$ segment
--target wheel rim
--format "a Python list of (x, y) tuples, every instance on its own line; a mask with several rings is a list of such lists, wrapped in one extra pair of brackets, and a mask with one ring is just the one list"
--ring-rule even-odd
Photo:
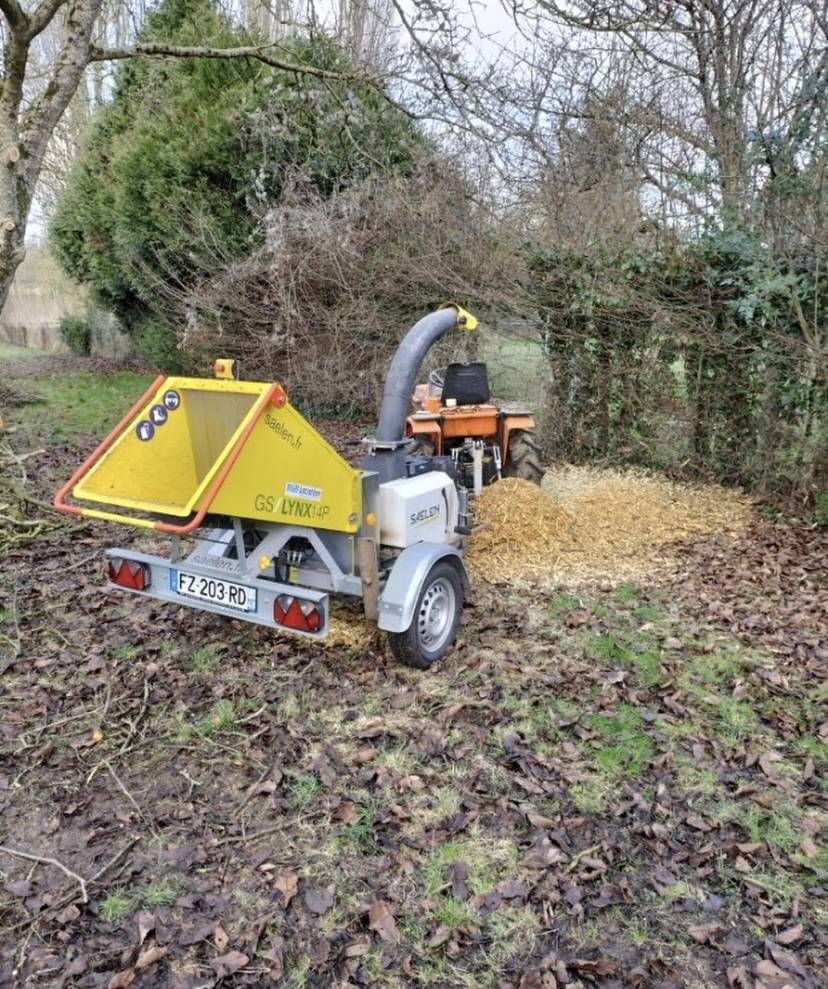
[(434, 653), (444, 646), (452, 631), (456, 604), (456, 592), (451, 582), (445, 578), (439, 578), (429, 585), (421, 601), (418, 616), (418, 636), (421, 646)]

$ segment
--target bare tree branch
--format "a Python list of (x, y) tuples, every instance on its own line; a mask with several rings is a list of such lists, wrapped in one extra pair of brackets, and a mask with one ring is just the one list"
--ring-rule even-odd
[(67, 0), (43, 0), (39, 5), (29, 19), (28, 30), (29, 37), (33, 38), (42, 33), (49, 25), (58, 11), (67, 4)]
[(28, 24), (28, 16), (16, 0), (0, 0), (0, 11), (3, 15), (13, 31), (18, 30)]
[(199, 46), (180, 46), (155, 43), (143, 43), (124, 47), (99, 48), (94, 45), (90, 50), (90, 61), (122, 60), (137, 57), (162, 58), (191, 58), (226, 59), (251, 58), (271, 67), (285, 71), (327, 79), (342, 80), (367, 80), (364, 73), (348, 73), (320, 68), (312, 65), (295, 63), (271, 55), (274, 46), (249, 46), (223, 49)]

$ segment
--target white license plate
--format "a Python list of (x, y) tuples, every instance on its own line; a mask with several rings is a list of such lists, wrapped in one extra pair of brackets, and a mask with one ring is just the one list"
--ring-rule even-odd
[(252, 612), (256, 610), (257, 602), (257, 591), (248, 587), (222, 579), (173, 570), (170, 572), (172, 590), (181, 595), (213, 603), (244, 612)]

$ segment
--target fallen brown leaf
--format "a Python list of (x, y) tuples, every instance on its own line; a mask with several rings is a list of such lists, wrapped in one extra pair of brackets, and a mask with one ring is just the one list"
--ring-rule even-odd
[(325, 913), (334, 904), (334, 898), (331, 892), (326, 889), (318, 889), (310, 887), (304, 890), (303, 895), (303, 900), (307, 908), (314, 914), (321, 915)]
[(803, 932), (803, 926), (799, 924), (795, 926), (779, 933), (775, 937), (776, 942), (784, 946), (792, 944), (801, 939)]
[(371, 905), (369, 912), (369, 928), (377, 933), (382, 940), (389, 942), (395, 942), (399, 940), (399, 935), (394, 916), (388, 903), (382, 900), (376, 900)]
[(229, 938), (227, 934), (220, 924), (216, 924), (213, 934), (213, 939), (217, 950), (221, 953), (225, 952), (229, 943)]
[(134, 967), (139, 971), (143, 971), (164, 958), (167, 953), (166, 947), (160, 946), (153, 946), (146, 951), (140, 954)]
[(298, 893), (298, 875), (291, 871), (287, 871), (278, 875), (274, 881), (274, 886), (279, 890), (282, 895), (282, 907), (287, 908), (291, 901)]
[(119, 972), (111, 978), (107, 984), (107, 989), (126, 989), (134, 980), (136, 976), (136, 970), (133, 966)]
[(232, 951), (224, 955), (212, 959), (209, 964), (214, 970), (219, 978), (223, 978), (235, 973), (247, 965), (250, 959), (248, 955), (238, 951)]

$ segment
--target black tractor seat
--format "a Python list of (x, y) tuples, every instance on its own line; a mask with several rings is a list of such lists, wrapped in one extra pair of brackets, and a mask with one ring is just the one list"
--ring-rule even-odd
[(458, 406), (480, 405), (488, 403), (491, 395), (490, 391), (486, 364), (482, 362), (472, 362), (467, 364), (459, 363), (452, 363), (447, 366), (443, 381), (441, 400), (444, 406), (450, 398), (455, 400)]

